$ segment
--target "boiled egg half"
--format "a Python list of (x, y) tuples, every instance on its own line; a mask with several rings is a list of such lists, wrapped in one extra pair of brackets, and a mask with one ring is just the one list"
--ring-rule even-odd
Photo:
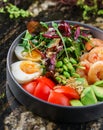
[(23, 84), (28, 82), (39, 77), (42, 73), (43, 69), (42, 69), (40, 64), (35, 62), (29, 61), (18, 61), (12, 64), (11, 65), (11, 71), (13, 75), (18, 83)]
[(15, 49), (15, 54), (19, 60), (26, 60), (37, 61), (37, 62), (41, 60), (41, 55), (38, 51), (34, 50), (33, 50), (29, 53), (30, 52), (25, 52), (24, 49), (24, 47), (17, 45)]

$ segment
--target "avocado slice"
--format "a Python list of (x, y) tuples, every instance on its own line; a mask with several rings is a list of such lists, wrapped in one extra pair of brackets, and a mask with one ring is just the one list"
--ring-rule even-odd
[(81, 94), (81, 101), (83, 105), (88, 105), (97, 103), (97, 99), (92, 88), (90, 87), (86, 87), (88, 88), (85, 88)]
[(95, 82), (94, 85), (98, 86), (103, 87), (103, 80), (102, 80)]
[(92, 88), (96, 96), (99, 101), (103, 101), (103, 87), (99, 87), (99, 86), (92, 85)]
[(83, 106), (83, 105), (80, 100), (77, 100), (73, 99), (75, 100), (70, 100), (71, 107), (72, 106)]
[(86, 79), (84, 78), (76, 78), (76, 83), (79, 85), (83, 85), (81, 86), (87, 87), (88, 85), (88, 83)]

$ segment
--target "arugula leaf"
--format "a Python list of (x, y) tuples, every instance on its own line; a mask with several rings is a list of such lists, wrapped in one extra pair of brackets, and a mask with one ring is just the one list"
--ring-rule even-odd
[(80, 43), (76, 42), (74, 42), (75, 49), (74, 52), (77, 59), (78, 60), (81, 54), (81, 52)]
[(29, 52), (30, 52), (31, 48), (31, 46), (29, 42), (32, 37), (32, 36), (27, 30), (23, 39), (22, 37), (23, 41), (21, 44), (18, 44), (23, 47), (24, 47), (24, 51)]
[(57, 59), (58, 59), (63, 55), (64, 51), (64, 49), (62, 50), (58, 53), (57, 54)]

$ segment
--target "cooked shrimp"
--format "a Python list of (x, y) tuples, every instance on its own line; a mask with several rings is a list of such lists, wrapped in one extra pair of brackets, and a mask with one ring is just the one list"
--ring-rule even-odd
[(81, 61), (80, 64), (81, 67), (79, 68), (77, 68), (76, 72), (81, 76), (79, 77), (83, 77), (87, 79), (88, 77), (88, 72), (90, 68), (91, 64), (89, 61), (85, 60), (83, 61)]
[(91, 84), (99, 80), (102, 80), (103, 78), (103, 61), (98, 61), (93, 64), (91, 66), (88, 73), (88, 80), (90, 84)]
[(92, 63), (95, 63), (97, 61), (103, 60), (103, 47), (96, 47), (94, 48), (89, 52), (88, 57), (88, 61)]
[(92, 49), (94, 47), (99, 47), (97, 46), (103, 47), (103, 40), (101, 40), (97, 38), (91, 38), (85, 45), (85, 47), (88, 51)]
[(80, 57), (80, 61), (88, 60), (88, 54), (90, 53), (85, 53)]

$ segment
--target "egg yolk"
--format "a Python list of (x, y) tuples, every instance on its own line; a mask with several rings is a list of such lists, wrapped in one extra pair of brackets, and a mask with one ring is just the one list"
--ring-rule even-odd
[(39, 66), (36, 64), (29, 61), (23, 61), (22, 63), (21, 61), (20, 68), (23, 72), (24, 72), (28, 74), (31, 74), (39, 71), (40, 70), (40, 66)]
[(25, 56), (27, 59), (32, 59), (32, 58), (36, 60), (36, 59), (39, 60), (41, 59), (41, 55), (39, 54), (40, 53), (34, 50), (32, 51), (30, 52), (32, 53), (26, 53)]

